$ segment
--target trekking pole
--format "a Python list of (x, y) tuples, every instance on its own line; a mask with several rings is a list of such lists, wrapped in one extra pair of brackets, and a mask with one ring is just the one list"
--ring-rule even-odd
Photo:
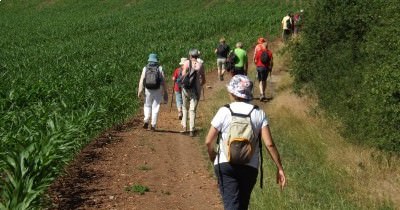
[(202, 87), (202, 91), (203, 99), (205, 102), (205, 97), (204, 84)]
[(170, 110), (169, 110), (171, 113), (173, 101), (175, 93), (174, 95), (174, 87), (172, 87), (171, 101), (170, 104)]

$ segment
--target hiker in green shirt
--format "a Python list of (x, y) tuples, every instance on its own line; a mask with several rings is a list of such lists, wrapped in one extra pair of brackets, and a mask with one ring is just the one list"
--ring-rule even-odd
[(246, 51), (241, 48), (243, 48), (243, 44), (242, 42), (238, 42), (236, 45), (236, 47), (234, 50), (235, 55), (236, 55), (238, 60), (237, 61), (235, 64), (235, 66), (234, 71), (231, 72), (232, 76), (239, 74), (243, 75), (247, 75), (248, 65), (248, 60), (247, 53)]

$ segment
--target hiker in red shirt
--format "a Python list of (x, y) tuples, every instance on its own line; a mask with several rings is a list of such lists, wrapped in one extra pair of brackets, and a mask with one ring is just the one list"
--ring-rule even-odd
[(180, 64), (179, 62), (180, 67), (176, 68), (173, 74), (172, 79), (174, 82), (174, 91), (176, 100), (176, 104), (178, 112), (178, 119), (181, 120), (182, 118), (182, 106), (183, 102), (182, 95), (182, 68), (183, 64), (187, 61), (187, 58), (181, 58)]
[(257, 73), (257, 77), (259, 81), (260, 97), (260, 101), (262, 101), (266, 99), (265, 94), (266, 86), (266, 82), (268, 75), (272, 70), (273, 60), (272, 52), (268, 49), (268, 42), (264, 42), (260, 45), (256, 46), (260, 48), (255, 50), (254, 60), (256, 67)]
[(263, 43), (267, 42), (266, 41), (263, 37), (259, 37), (261, 38), (258, 38), (256, 47), (255, 48), (253, 56), (253, 60), (256, 65), (255, 55), (256, 57), (257, 52), (263, 49), (264, 48)]

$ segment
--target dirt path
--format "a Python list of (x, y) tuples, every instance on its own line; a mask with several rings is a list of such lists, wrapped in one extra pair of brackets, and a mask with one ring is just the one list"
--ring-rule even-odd
[[(170, 113), (170, 104), (161, 106), (158, 125), (158, 131), (154, 132), (142, 129), (142, 115), (138, 116), (119, 131), (113, 130), (94, 141), (81, 152), (67, 170), (67, 175), (57, 180), (51, 188), (50, 195), (55, 205), (53, 209), (180, 209), (222, 209), (216, 182), (207, 168), (208, 163), (203, 156), (201, 150), (204, 141), (198, 137), (192, 138), (179, 132), (180, 128), (175, 105)], [(216, 72), (212, 72), (207, 75), (208, 80), (207, 85), (213, 85), (211, 89), (207, 90), (204, 95), (207, 100), (201, 99), (199, 110), (205, 110), (208, 103), (212, 102), (214, 93), (223, 87), (224, 83), (216, 80)], [(126, 186), (140, 185), (148, 187), (149, 191), (142, 195), (126, 191)], [(201, 121), (204, 116), (200, 111), (197, 121)]]

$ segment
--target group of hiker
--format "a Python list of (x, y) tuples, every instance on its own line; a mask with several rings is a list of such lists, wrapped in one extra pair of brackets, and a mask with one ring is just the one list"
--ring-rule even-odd
[(281, 22), (282, 30), (282, 39), (285, 43), (286, 42), (292, 37), (294, 37), (298, 35), (301, 30), (302, 30), (304, 21), (303, 22), (304, 16), (303, 18), (304, 12), (305, 11), (301, 9), (300, 11), (295, 13), (289, 12), (287, 14), (282, 20)]
[[(215, 51), (217, 58), (217, 62), (218, 76), (220, 81), (223, 81), (225, 72), (230, 72), (231, 76), (240, 75), (247, 75), (248, 71), (248, 59), (247, 52), (243, 50), (243, 46), (242, 42), (236, 43), (236, 48), (230, 51), (230, 47), (226, 43), (224, 38), (221, 38), (217, 47)], [(273, 65), (273, 56), (271, 50), (268, 49), (268, 44), (265, 38), (260, 37), (257, 42), (253, 56), (253, 61), (256, 66), (257, 74), (257, 78), (259, 82), (260, 102), (266, 100), (265, 92), (266, 88), (266, 82), (269, 74), (271, 74)]]
[[(249, 202), (251, 193), (255, 185), (259, 171), (262, 166), (262, 141), (277, 168), (276, 180), (282, 189), (286, 184), (286, 179), (279, 153), (275, 145), (270, 131), (268, 118), (265, 113), (260, 107), (251, 104), (253, 97), (253, 82), (248, 76), (248, 57), (242, 42), (237, 42), (232, 50), (222, 37), (214, 51), (217, 58), (218, 80), (223, 81), (226, 71), (230, 73), (231, 77), (227, 85), (227, 90), (232, 102), (221, 107), (213, 118), (205, 142), (210, 161), (214, 163), (214, 170), (218, 180), (219, 190), (226, 210), (235, 210), (248, 209)], [(203, 86), (206, 82), (203, 62), (200, 58), (200, 52), (196, 49), (190, 49), (188, 58), (181, 58), (179, 65), (173, 73), (172, 77), (178, 113), (178, 119), (181, 120), (182, 132), (189, 131), (190, 137), (195, 135), (195, 126), (196, 112)], [(156, 54), (152, 53), (148, 59), (148, 64), (143, 68), (139, 83), (138, 98), (144, 91), (145, 96), (144, 107), (144, 121), (143, 128), (155, 131), (161, 100), (168, 101), (168, 94), (163, 70)], [(273, 58), (272, 53), (265, 38), (259, 37), (254, 52), (253, 61), (256, 67), (260, 93), (260, 102), (265, 100), (266, 81), (273, 68)], [(262, 187), (262, 169), (260, 182)], [(215, 144), (219, 145), (215, 151)]]

